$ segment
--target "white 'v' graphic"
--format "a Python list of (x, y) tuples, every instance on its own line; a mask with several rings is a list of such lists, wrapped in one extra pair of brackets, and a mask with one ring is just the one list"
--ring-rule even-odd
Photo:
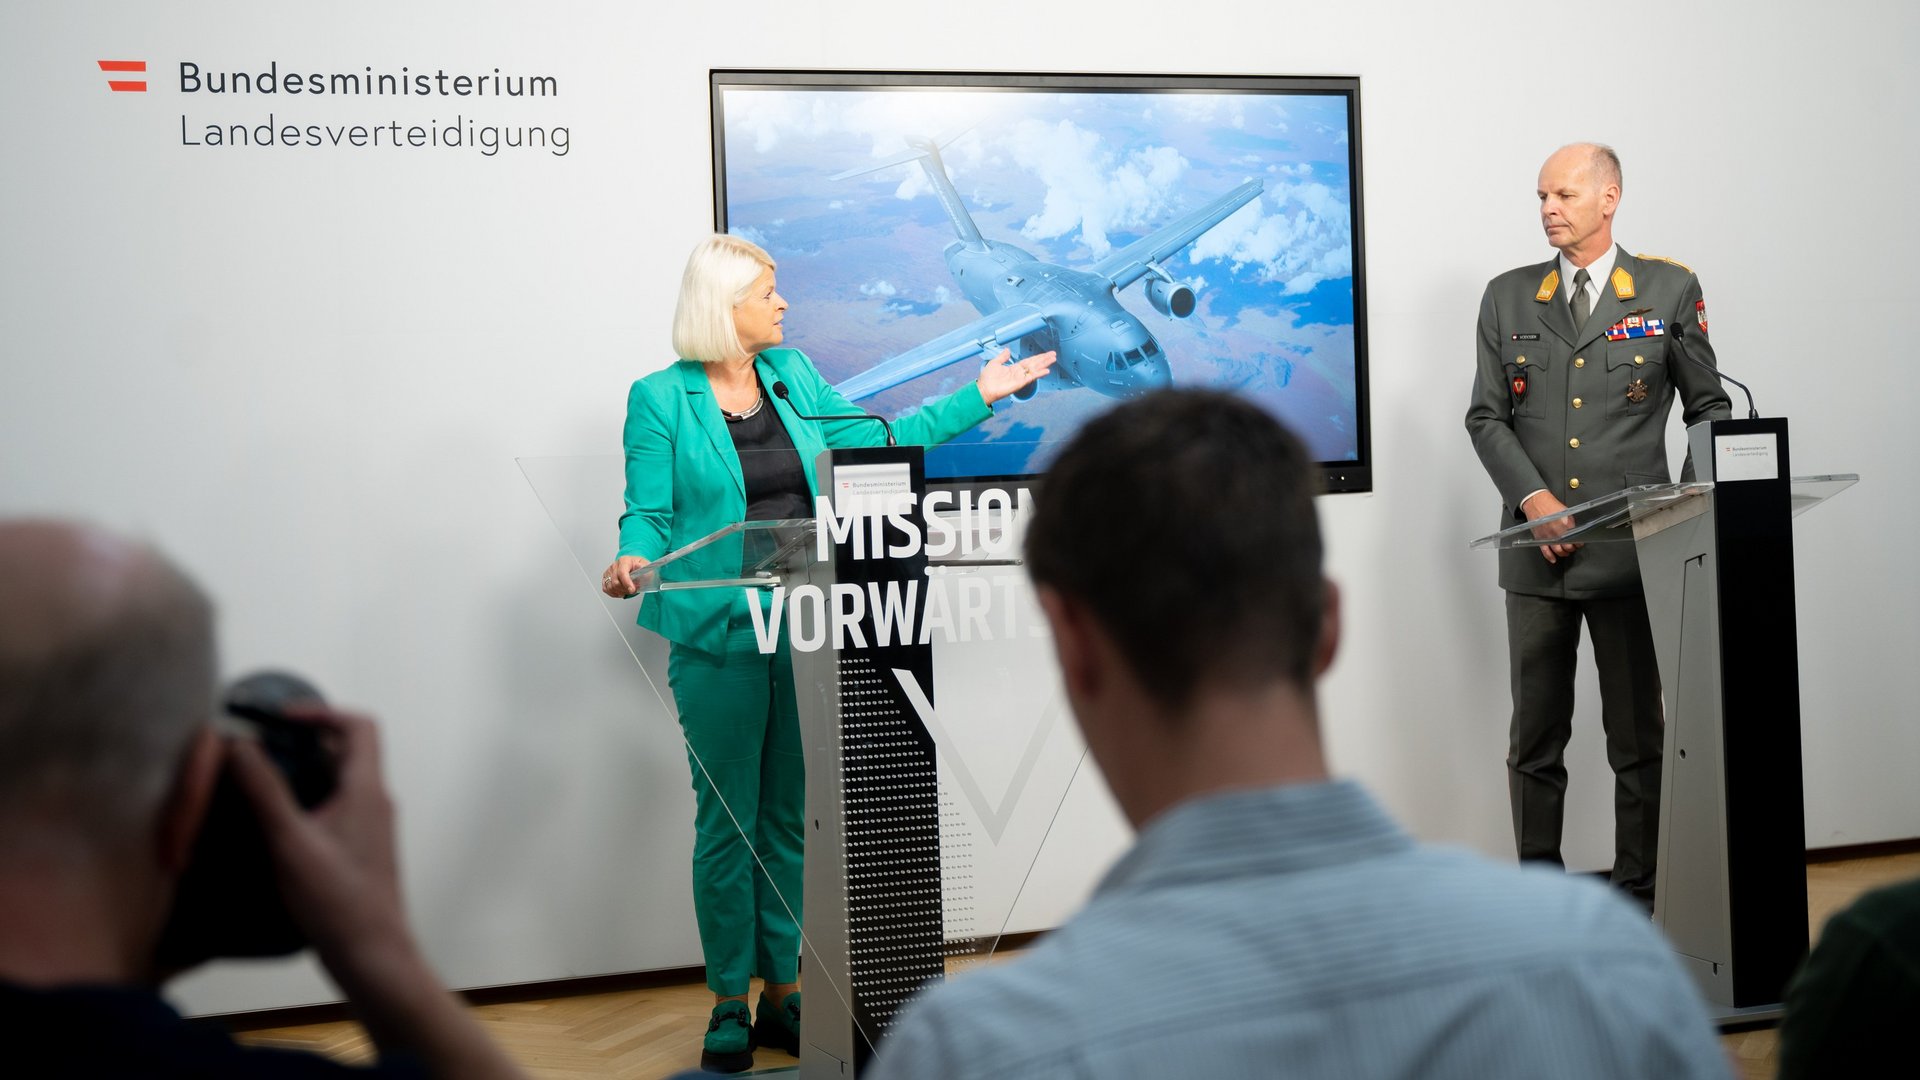
[(973, 807), (991, 841), (998, 844), (1028, 783), (1059, 712), (1059, 699), (1050, 700), (1034, 728), (1001, 802), (996, 806), (991, 803), (941, 722), (914, 674), (904, 669), (893, 669), (893, 674), (919, 718), (933, 739), (941, 759), (950, 768), (964, 796)]

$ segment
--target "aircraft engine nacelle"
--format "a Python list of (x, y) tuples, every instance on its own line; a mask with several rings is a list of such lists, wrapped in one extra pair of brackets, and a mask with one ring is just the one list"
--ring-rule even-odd
[(1181, 282), (1170, 282), (1157, 278), (1148, 281), (1146, 289), (1147, 295), (1153, 307), (1162, 314), (1171, 318), (1184, 319), (1192, 315), (1196, 307), (1195, 294), (1189, 286)]
[(1014, 400), (1023, 402), (1033, 399), (1043, 388), (1052, 391), (1060, 390), (1063, 384), (1060, 376), (1061, 368), (1057, 363), (1054, 368), (1034, 381), (1015, 391), (1010, 395)]

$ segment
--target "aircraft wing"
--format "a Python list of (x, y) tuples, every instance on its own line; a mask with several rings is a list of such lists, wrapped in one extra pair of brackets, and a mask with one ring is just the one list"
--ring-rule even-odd
[(1256, 179), (1249, 181), (1204, 207), (1174, 220), (1155, 232), (1109, 255), (1092, 266), (1090, 271), (1110, 278), (1118, 291), (1148, 273), (1148, 264), (1168, 258), (1185, 247), (1261, 193), (1265, 183)]
[(848, 400), (857, 401), (951, 364), (985, 352), (995, 352), (1044, 327), (1046, 320), (1040, 309), (1031, 303), (1021, 303), (983, 316), (881, 363), (840, 383), (837, 388)]

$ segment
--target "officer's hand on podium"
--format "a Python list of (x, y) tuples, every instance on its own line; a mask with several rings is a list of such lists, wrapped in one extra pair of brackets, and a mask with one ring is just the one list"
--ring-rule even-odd
[(645, 569), (650, 561), (640, 556), (619, 556), (603, 573), (601, 583), (604, 594), (617, 599), (625, 599), (634, 596), (639, 590), (638, 580), (644, 578), (649, 571)]
[[(1537, 521), (1565, 511), (1568, 507), (1549, 492), (1544, 490), (1533, 494), (1522, 503), (1521, 509), (1529, 521)], [(1544, 540), (1554, 540), (1572, 530), (1577, 525), (1573, 517), (1567, 516), (1535, 526), (1532, 531), (1537, 538)], [(1548, 543), (1539, 547), (1543, 557), (1551, 564), (1571, 555), (1582, 545), (1578, 543)]]

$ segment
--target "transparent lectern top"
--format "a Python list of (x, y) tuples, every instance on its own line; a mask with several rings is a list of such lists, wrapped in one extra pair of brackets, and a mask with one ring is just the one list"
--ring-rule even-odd
[[(1560, 543), (1629, 542), (1651, 530), (1657, 532), (1665, 521), (1682, 521), (1705, 509), (1705, 499), (1716, 486), (1708, 480), (1626, 488), (1540, 519), (1518, 524), (1470, 543), (1472, 549), (1531, 547), (1542, 543), (1533, 530), (1543, 525), (1569, 518), (1576, 526), (1556, 539)], [(1834, 474), (1792, 478), (1790, 487), (1791, 515), (1797, 516), (1859, 481), (1857, 474)]]
[[(758, 586), (776, 585), (782, 571), (797, 564), (814, 540), (815, 524), (814, 519), (784, 519), (733, 523), (665, 555), (634, 576), (641, 593), (698, 588)], [(675, 576), (674, 569), (687, 556), (717, 544), (737, 540), (741, 549), (739, 559), (740, 573), (737, 577), (682, 579)]]
[(1791, 483), (1791, 515), (1796, 517), (1858, 482), (1858, 474), (1827, 474), (1822, 475), (1794, 478)]

